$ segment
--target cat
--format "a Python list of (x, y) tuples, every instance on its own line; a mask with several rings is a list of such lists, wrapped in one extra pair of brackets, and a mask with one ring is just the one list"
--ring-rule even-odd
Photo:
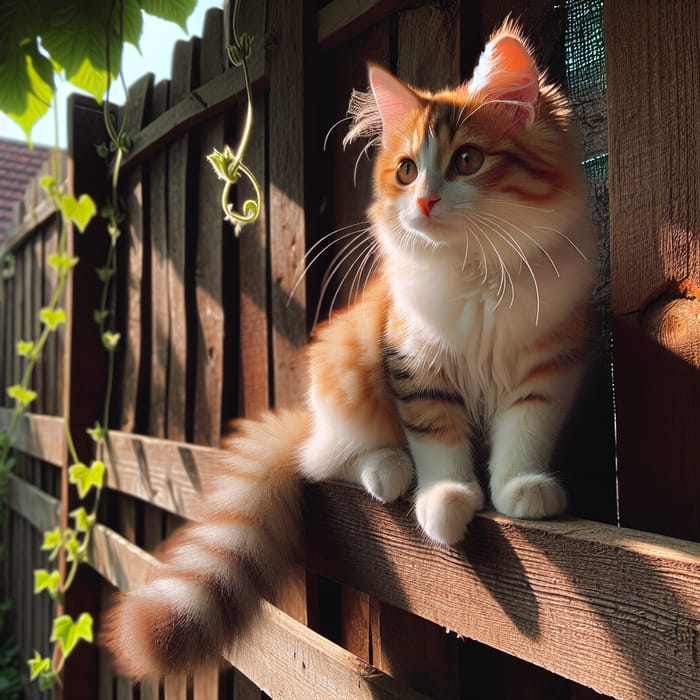
[(214, 661), (254, 622), (261, 596), (273, 598), (300, 547), (301, 482), (336, 479), (359, 483), (378, 501), (389, 502), (413, 492), (416, 519), (427, 539), (445, 547), (458, 543), (486, 499), (473, 465), (474, 441), (484, 435), (490, 450), (488, 465), (491, 502), (501, 513), (518, 518), (550, 518), (566, 510), (566, 492), (548, 468), (558, 431), (575, 396), (585, 366), (595, 248), (577, 145), (565, 96), (538, 70), (532, 49), (517, 24), (508, 20), (489, 38), (469, 82), (433, 94), (407, 86), (382, 67), (369, 64), (369, 91), (352, 93), (347, 143), (363, 137), (377, 147), (374, 169), (374, 200), (368, 212), (379, 263), (374, 276), (356, 302), (320, 327), (308, 349), (309, 383), (305, 408), (242, 421), (232, 441), (228, 469), (211, 484), (200, 521), (186, 526), (165, 544), (161, 565), (147, 584), (121, 597), (106, 618), (104, 640), (114, 655), (118, 671), (136, 678), (192, 669)]

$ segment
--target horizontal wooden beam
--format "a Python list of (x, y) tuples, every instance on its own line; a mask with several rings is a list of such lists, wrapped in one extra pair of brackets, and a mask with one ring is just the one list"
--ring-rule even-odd
[(24, 217), (22, 221), (8, 232), (5, 238), (0, 245), (0, 258), (6, 254), (10, 253), (17, 248), (27, 239), (49, 222), (58, 210), (52, 200), (47, 199), (42, 201)]
[[(17, 450), (55, 466), (61, 466), (66, 452), (66, 444), (63, 418), (54, 416), (28, 413), (21, 417), (15, 433), (14, 446)], [(6, 430), (10, 425), (14, 410), (7, 408), (0, 408), (0, 430)]]
[(352, 2), (345, 0), (333, 0), (318, 11), (317, 19), (318, 33), (318, 43), (322, 49), (328, 49), (339, 45), (397, 11), (405, 4), (405, 0), (356, 0)]
[[(237, 647), (226, 659), (230, 662), (270, 696), (303, 699), (311, 697), (344, 698), (364, 698), (368, 700), (413, 699), (418, 700), (424, 696), (402, 686), (373, 667), (297, 622), (269, 603), (265, 603), (260, 620), (248, 638)], [(149, 571), (158, 564), (157, 560), (105, 526), (97, 525), (94, 531), (89, 557), (91, 565), (113, 585), (123, 590), (128, 590), (144, 582)]]
[[(385, 507), (375, 503), (359, 488), (337, 483), (306, 488), (307, 564), (312, 570), (437, 623), (458, 634), (488, 644), (602, 692), (616, 696), (662, 696), (673, 689), (673, 697), (691, 697), (700, 680), (698, 644), (700, 639), (700, 544), (578, 519), (543, 522), (516, 521), (491, 513), (479, 514), (460, 548), (443, 549), (427, 544), (418, 530), (408, 501)], [(110, 433), (109, 485), (192, 519), (202, 486), (231, 459), (227, 452), (120, 433)]]
[(7, 502), (10, 508), (29, 522), (39, 531), (45, 531), (53, 529), (60, 524), (60, 502), (45, 492), (13, 474), (8, 474)]
[[(181, 135), (196, 126), (217, 116), (233, 105), (238, 96), (246, 89), (241, 69), (233, 68), (217, 76), (203, 85), (190, 91), (187, 96), (132, 136), (132, 146), (122, 162), (122, 172), (126, 172), (149, 157), (152, 153), (165, 147)], [(259, 90), (265, 78), (265, 61), (262, 37), (259, 45), (254, 50), (249, 66), (251, 84), (255, 90)]]
[(700, 687), (700, 544), (574, 519), (545, 522), (514, 521), (492, 513), (478, 516), (461, 546), (446, 550), (427, 544), (415, 525), (410, 506), (405, 502), (385, 507), (372, 502), (361, 490), (343, 485), (331, 484), (307, 488), (307, 564), (311, 569), (441, 625), (459, 635), (475, 639), (614, 697), (656, 697), (695, 698)]

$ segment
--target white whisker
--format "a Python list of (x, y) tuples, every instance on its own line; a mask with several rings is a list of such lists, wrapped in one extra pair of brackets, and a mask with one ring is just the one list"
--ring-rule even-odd
[(348, 116), (340, 119), (333, 124), (328, 130), (324, 139), (323, 146), (323, 151), (326, 151), (327, 143), (331, 133), (335, 128), (341, 124), (346, 121), (352, 120), (353, 118), (352, 116)]
[(538, 230), (549, 231), (557, 234), (564, 238), (578, 253), (582, 257), (584, 261), (588, 261), (588, 259), (584, 253), (580, 249), (572, 240), (569, 236), (558, 230), (550, 227), (538, 226), (537, 228)]

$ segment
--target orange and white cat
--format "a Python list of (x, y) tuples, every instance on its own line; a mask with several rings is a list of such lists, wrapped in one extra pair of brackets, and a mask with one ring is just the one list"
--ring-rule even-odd
[(346, 140), (364, 137), (378, 145), (374, 168), (374, 201), (368, 214), (380, 264), (358, 302), (321, 327), (308, 350), (309, 381), (306, 407), (295, 412), (270, 414), (256, 422), (244, 421), (231, 445), (230, 467), (211, 485), (199, 523), (186, 526), (165, 545), (161, 566), (147, 584), (121, 598), (106, 620), (106, 640), (122, 673), (138, 677), (188, 669), (215, 660), (254, 620), (261, 596), (274, 596), (299, 545), (300, 480), (341, 479), (362, 484), (373, 497), (386, 503), (412, 492), (418, 523), (429, 539), (444, 546), (458, 543), (486, 497), (473, 468), (473, 441), (486, 438), (489, 446), (489, 488), (492, 504), (505, 515), (539, 519), (560, 514), (567, 504), (563, 488), (547, 470), (558, 431), (572, 402), (584, 368), (594, 245), (576, 141), (570, 130), (570, 112), (562, 94), (539, 73), (531, 50), (517, 26), (508, 21), (490, 39), (469, 82), (434, 94), (410, 88), (379, 66), (369, 66), (370, 91), (354, 95), (349, 106), (353, 122)]

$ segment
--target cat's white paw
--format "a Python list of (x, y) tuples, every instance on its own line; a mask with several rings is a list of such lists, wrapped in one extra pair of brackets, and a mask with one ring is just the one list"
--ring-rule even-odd
[(566, 494), (562, 486), (551, 476), (544, 474), (521, 474), (507, 481), (504, 486), (494, 490), (492, 494), (493, 505), (500, 512), (511, 517), (527, 519), (541, 519), (558, 515), (564, 512), (566, 508)]
[(404, 495), (410, 487), (413, 481), (413, 464), (410, 456), (406, 450), (399, 448), (383, 448), (367, 453), (361, 457), (358, 464), (361, 483), (370, 494), (379, 501), (386, 503), (391, 502)]
[(451, 481), (442, 481), (418, 491), (415, 503), (416, 515), (420, 525), (427, 535), (434, 541), (443, 545), (452, 545), (461, 541), (465, 534), (468, 525), (475, 513), (484, 506), (484, 498), (483, 491), (476, 482), (463, 483)]

